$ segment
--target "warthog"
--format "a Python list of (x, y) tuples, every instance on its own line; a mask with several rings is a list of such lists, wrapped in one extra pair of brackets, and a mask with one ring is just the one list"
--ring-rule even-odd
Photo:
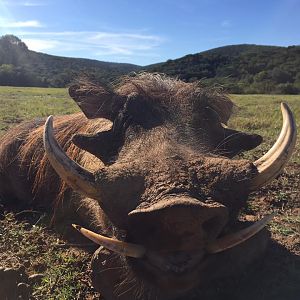
[(0, 151), (0, 191), (2, 199), (16, 199), (21, 203), (29, 203), (44, 209), (54, 208), (56, 215), (71, 214), (79, 225), (72, 225), (84, 235), (101, 246), (94, 255), (92, 263), (92, 280), (95, 287), (108, 299), (169, 299), (177, 297), (196, 287), (204, 288), (214, 280), (234, 274), (242, 270), (263, 254), (269, 236), (265, 226), (273, 215), (266, 216), (259, 221), (247, 227), (236, 227), (238, 214), (246, 204), (249, 193), (264, 185), (280, 174), (292, 153), (296, 138), (296, 128), (292, 113), (286, 104), (282, 103), (283, 123), (281, 134), (273, 147), (262, 157), (254, 162), (240, 159), (232, 159), (235, 155), (258, 146), (263, 139), (258, 135), (249, 134), (229, 129), (226, 124), (232, 113), (234, 106), (230, 99), (219, 90), (201, 87), (199, 83), (187, 83), (155, 74), (142, 73), (125, 79), (114, 88), (83, 81), (70, 87), (69, 92), (84, 113), (54, 117), (54, 130), (52, 115), (46, 121), (41, 119), (22, 124), (8, 132), (2, 140)]

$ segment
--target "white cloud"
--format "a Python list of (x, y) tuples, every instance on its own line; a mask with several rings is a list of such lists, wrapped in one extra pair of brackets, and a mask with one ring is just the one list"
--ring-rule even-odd
[(138, 56), (157, 57), (157, 53), (154, 50), (164, 41), (160, 36), (136, 33), (105, 32), (81, 31), (77, 32), (73, 31), (67, 31), (63, 32), (23, 32), (18, 34), (24, 41), (28, 45), (29, 49), (37, 51), (54, 50), (57, 55), (58, 51), (63, 55), (64, 53), (68, 55), (68, 51), (74, 53), (70, 55), (83, 52), (100, 59), (103, 56), (110, 56), (123, 57)]
[(40, 6), (44, 6), (46, 5), (45, 1), (44, 3), (40, 2), (35, 2), (28, 1), (20, 3), (20, 5), (30, 7)]
[(36, 39), (32, 39), (28, 38), (30, 39), (23, 39), (23, 40), (30, 50), (31, 49), (40, 52), (40, 51), (44, 51), (52, 49), (54, 49), (59, 46), (59, 43), (56, 41), (48, 40)]
[(40, 23), (40, 22), (36, 20), (20, 21), (9, 21), (1, 20), (1, 27), (4, 28), (40, 28), (44, 26)]
[(1, 3), (2, 4), (6, 6), (21, 6), (30, 7), (43, 6), (48, 5), (45, 1), (41, 2), (43, 1), (0, 1)]
[(137, 34), (127, 33), (118, 33), (101, 32), (97, 33), (93, 33), (87, 38), (87, 42), (100, 50), (97, 51), (98, 55), (108, 55), (115, 54), (128, 55), (132, 55), (137, 52), (144, 51), (150, 51), (161, 43), (162, 39), (158, 36)]

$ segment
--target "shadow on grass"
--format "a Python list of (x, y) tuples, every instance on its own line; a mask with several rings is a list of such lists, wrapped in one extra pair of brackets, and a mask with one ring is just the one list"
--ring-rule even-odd
[(294, 254), (288, 251), (286, 248), (272, 240), (268, 247), (264, 258), (253, 266), (249, 267), (248, 270), (241, 275), (234, 278), (230, 278), (221, 281), (215, 282), (203, 292), (197, 292), (188, 299), (191, 300), (263, 300), (295, 300), (300, 299), (300, 256)]

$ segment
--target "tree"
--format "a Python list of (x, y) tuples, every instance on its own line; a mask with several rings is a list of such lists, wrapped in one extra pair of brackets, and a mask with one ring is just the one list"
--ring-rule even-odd
[(275, 67), (272, 71), (271, 75), (273, 80), (277, 83), (282, 83), (293, 82), (293, 81), (292, 77), (290, 73), (281, 69), (277, 67)]

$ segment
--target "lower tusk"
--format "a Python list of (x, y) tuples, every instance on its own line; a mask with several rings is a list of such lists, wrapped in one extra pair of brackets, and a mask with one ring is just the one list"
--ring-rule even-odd
[(135, 244), (129, 243), (106, 237), (102, 235), (93, 232), (78, 225), (72, 224), (73, 227), (86, 237), (96, 243), (110, 250), (119, 254), (127, 256), (136, 258), (140, 258), (144, 256), (146, 250), (143, 246)]
[(235, 233), (227, 235), (214, 241), (206, 247), (207, 252), (211, 254), (213, 254), (221, 252), (231, 248), (240, 244), (246, 241), (253, 236), (263, 229), (266, 226), (268, 222), (270, 222), (275, 215), (275, 213), (273, 213), (256, 222), (250, 226)]

